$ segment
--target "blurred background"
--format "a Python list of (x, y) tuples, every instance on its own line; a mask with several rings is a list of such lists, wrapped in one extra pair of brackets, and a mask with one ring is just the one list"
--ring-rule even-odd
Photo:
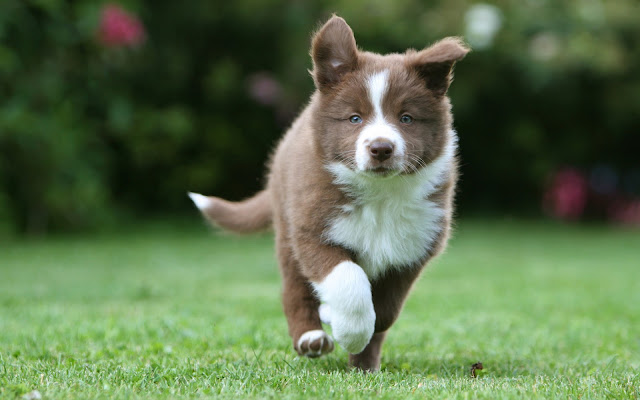
[(637, 0), (499, 1), (337, 0), (333, 1), (265, 0), (118, 1), (4, 0), (0, 1), (0, 231), (10, 235), (41, 235), (59, 232), (99, 230), (122, 222), (164, 218), (197, 218), (185, 192), (191, 190), (237, 200), (250, 195), (263, 184), (264, 164), (274, 145), (313, 91), (308, 52), (311, 33), (335, 11), (350, 23), (360, 48), (383, 53), (423, 47), (447, 35), (463, 36), (474, 51), (458, 65), (450, 94), (460, 141), (462, 172), (458, 196), (459, 216), (500, 215), (551, 218), (572, 221), (594, 221), (625, 226), (640, 226), (640, 4)]

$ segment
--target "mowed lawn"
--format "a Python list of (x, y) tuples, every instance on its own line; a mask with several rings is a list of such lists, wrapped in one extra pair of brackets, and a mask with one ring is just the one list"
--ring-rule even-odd
[[(297, 357), (292, 349), (280, 303), (280, 283), (270, 235), (239, 238), (212, 233), (194, 218), (192, 226), (149, 225), (114, 234), (33, 240), (1, 240), (0, 245), (0, 397), (13, 398), (38, 389), (44, 399), (129, 398), (412, 398), (640, 398), (640, 232), (601, 226), (566, 226), (547, 223), (489, 220), (460, 221), (447, 252), (422, 275), (384, 346), (382, 372), (368, 375), (347, 368), (347, 355), (340, 347), (326, 358), (311, 360)], [(478, 378), (470, 378), (469, 367), (478, 360), (485, 366)]]

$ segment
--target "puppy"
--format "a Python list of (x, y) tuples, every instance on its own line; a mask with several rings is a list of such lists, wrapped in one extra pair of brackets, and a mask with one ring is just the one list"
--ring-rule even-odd
[[(409, 50), (402, 54), (381, 55), (358, 50), (352, 30), (342, 18), (334, 16), (313, 36), (311, 52), (316, 90), (310, 102), (281, 140), (271, 160), (266, 188), (251, 198), (237, 203), (193, 193), (188, 194), (207, 219), (222, 228), (243, 233), (274, 226), (277, 253), (283, 282), (283, 304), (294, 348), (301, 355), (317, 357), (333, 351), (335, 341), (348, 352), (350, 365), (368, 371), (379, 370), (381, 349), (387, 331), (397, 318), (410, 288), (427, 262), (443, 249), (448, 239), (453, 209), (452, 201), (457, 177), (456, 134), (452, 128), (451, 106), (446, 93), (450, 83), (453, 65), (469, 51), (458, 38), (447, 38), (421, 51)], [(321, 321), (331, 326), (333, 340), (323, 329)]]

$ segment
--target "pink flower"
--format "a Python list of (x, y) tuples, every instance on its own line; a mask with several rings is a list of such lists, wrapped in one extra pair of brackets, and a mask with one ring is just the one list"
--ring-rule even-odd
[(248, 83), (248, 90), (249, 94), (254, 100), (263, 105), (274, 105), (280, 100), (282, 93), (282, 89), (278, 81), (269, 74), (265, 72), (258, 72), (249, 78)]
[(543, 200), (543, 207), (547, 213), (556, 218), (567, 220), (573, 220), (577, 219), (583, 214), (586, 205), (588, 189), (587, 180), (582, 173), (574, 169), (567, 168), (557, 172), (552, 179), (551, 184), (545, 192)]
[(632, 200), (619, 200), (614, 202), (608, 209), (609, 218), (613, 221), (619, 224), (631, 226), (640, 227), (640, 199), (636, 199)]
[(143, 43), (146, 37), (144, 26), (136, 16), (127, 12), (117, 4), (106, 4), (102, 9), (98, 36), (101, 43), (108, 47), (134, 47)]

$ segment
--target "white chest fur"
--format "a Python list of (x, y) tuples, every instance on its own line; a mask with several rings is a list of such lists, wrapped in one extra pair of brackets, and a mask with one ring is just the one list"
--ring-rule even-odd
[(441, 221), (445, 211), (427, 198), (442, 184), (454, 156), (456, 145), (455, 133), (451, 132), (449, 143), (440, 157), (415, 174), (381, 178), (358, 173), (339, 163), (328, 164), (328, 169), (334, 176), (334, 182), (346, 191), (354, 200), (341, 208), (341, 213), (330, 222), (324, 234), (329, 242), (344, 246), (356, 254), (356, 261), (371, 280), (383, 275), (389, 268), (400, 268), (408, 266), (421, 259), (431, 248), (442, 228)]

